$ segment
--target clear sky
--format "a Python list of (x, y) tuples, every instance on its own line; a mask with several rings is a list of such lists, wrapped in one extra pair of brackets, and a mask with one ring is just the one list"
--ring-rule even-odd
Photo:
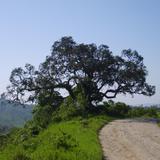
[(36, 66), (45, 59), (45, 56), (50, 54), (51, 44), (63, 36), (71, 36), (79, 43), (83, 42), (88, 43), (104, 44), (108, 45), (114, 54), (120, 54), (121, 50), (130, 48), (139, 52), (144, 58), (145, 65), (147, 66), (149, 72), (148, 81), (151, 84), (156, 85), (156, 95), (150, 98), (142, 96), (136, 96), (132, 99), (131, 96), (121, 96), (116, 99), (131, 104), (154, 103), (160, 103), (160, 26), (160, 0), (0, 0), (0, 92), (3, 92), (9, 81), (10, 72), (16, 67), (22, 66), (26, 63), (30, 63)]

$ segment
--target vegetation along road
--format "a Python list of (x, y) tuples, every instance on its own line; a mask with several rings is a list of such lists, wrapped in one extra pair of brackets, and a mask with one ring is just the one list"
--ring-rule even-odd
[(125, 120), (117, 120), (112, 122), (104, 127), (100, 132), (100, 138), (104, 153), (105, 159), (108, 160), (160, 160), (160, 129), (154, 121), (148, 120), (134, 120), (129, 119)]

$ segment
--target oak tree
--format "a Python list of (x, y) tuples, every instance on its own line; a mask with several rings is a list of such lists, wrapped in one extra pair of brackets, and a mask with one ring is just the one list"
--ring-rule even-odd
[(11, 84), (7, 89), (7, 95), (9, 95), (12, 100), (19, 101), (23, 103), (29, 101), (35, 102), (43, 104), (47, 104), (58, 105), (63, 99), (62, 93), (62, 89), (67, 91), (70, 96), (76, 101), (75, 89), (79, 87), (85, 96), (88, 102), (88, 105), (91, 106), (101, 101), (105, 98), (109, 99), (114, 98), (119, 94), (140, 94), (148, 96), (152, 96), (155, 92), (155, 86), (150, 85), (146, 82), (147, 72), (148, 74), (146, 67), (143, 62), (143, 57), (136, 51), (130, 50), (132, 49), (123, 50), (120, 56), (118, 55), (114, 55), (110, 50), (108, 46), (104, 45), (97, 46), (96, 44), (83, 44), (85, 43), (78, 44), (70, 37), (62, 37), (60, 40), (55, 42), (52, 47), (51, 54), (47, 56), (44, 62), (40, 64), (38, 69), (31, 65), (27, 63), (24, 69), (20, 68), (14, 69), (11, 74), (10, 79)]

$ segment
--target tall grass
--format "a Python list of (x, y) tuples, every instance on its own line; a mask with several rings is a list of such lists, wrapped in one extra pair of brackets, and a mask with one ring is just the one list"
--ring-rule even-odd
[[(53, 123), (48, 126), (48, 128), (43, 131), (38, 135), (34, 137), (30, 137), (26, 140), (21, 139), (21, 141), (16, 139), (15, 132), (13, 140), (4, 149), (0, 151), (0, 160), (101, 160), (103, 156), (102, 157), (102, 152), (101, 147), (99, 143), (98, 136), (97, 132), (103, 125), (112, 120), (109, 116), (102, 116), (98, 116), (87, 118), (88, 119), (77, 118), (74, 120), (66, 121), (68, 122)], [(18, 135), (20, 139), (22, 135)]]

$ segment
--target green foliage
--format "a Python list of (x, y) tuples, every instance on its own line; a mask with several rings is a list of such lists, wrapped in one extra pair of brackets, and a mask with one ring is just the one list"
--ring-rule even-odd
[(12, 160), (31, 160), (31, 158), (26, 155), (24, 151), (20, 151), (16, 152), (13, 156)]
[(88, 102), (88, 107), (91, 107), (92, 105), (102, 101), (104, 97), (105, 98), (115, 98), (119, 94), (140, 94), (148, 96), (151, 96), (155, 94), (155, 86), (149, 85), (146, 81), (147, 72), (146, 67), (143, 62), (143, 57), (136, 51), (130, 49), (122, 51), (122, 54), (117, 56), (112, 53), (107, 45), (103, 45), (98, 46), (95, 44), (79, 44), (74, 41), (72, 37), (62, 37), (61, 39), (55, 42), (52, 46), (51, 54), (47, 56), (44, 62), (39, 65), (38, 70), (35, 69), (35, 67), (29, 64), (26, 64), (24, 70), (20, 67), (14, 69), (11, 73), (10, 80), (11, 84), (7, 88), (7, 93), (2, 95), (14, 101), (27, 102), (25, 101), (37, 102), (41, 105), (51, 105), (55, 102), (61, 101), (62, 97), (61, 89), (65, 89), (69, 94), (73, 100), (76, 100), (76, 96), (74, 93), (74, 89), (78, 86), (80, 86)]
[(5, 135), (0, 135), (0, 150), (1, 150), (6, 146), (7, 142), (7, 136)]
[(77, 95), (76, 101), (76, 105), (78, 112), (82, 115), (87, 111), (88, 103), (88, 102), (87, 98), (86, 98), (84, 93), (80, 91)]
[(33, 120), (28, 122), (22, 129), (16, 129), (12, 130), (10, 134), (6, 137), (0, 137), (0, 143), (3, 145), (0, 149), (0, 159), (9, 160), (70, 160), (102, 160), (102, 152), (98, 137), (97, 132), (102, 126), (113, 119), (107, 116), (107, 114), (116, 117), (158, 117), (159, 113), (159, 109), (155, 107), (143, 108), (145, 107), (131, 107), (121, 102), (114, 103), (113, 101), (103, 102), (105, 103), (94, 107), (94, 111), (95, 115), (88, 111), (86, 98), (83, 93), (77, 90), (76, 95), (76, 103), (70, 96), (66, 98), (59, 108), (55, 111), (51, 106), (38, 106), (35, 108)]
[(72, 149), (78, 146), (78, 142), (77, 144), (76, 139), (73, 138), (72, 135), (67, 133), (60, 130), (60, 134), (57, 136), (55, 136), (55, 138), (54, 142), (53, 142), (57, 149), (71, 150)]
[(2, 150), (0, 152), (0, 159), (7, 160), (64, 160), (102, 160), (102, 152), (98, 137), (97, 132), (103, 125), (112, 120), (110, 117), (105, 116), (101, 116), (97, 116), (91, 117), (87, 119), (81, 118), (77, 118), (73, 120), (62, 122), (50, 124), (46, 129), (41, 131), (37, 136), (30, 136), (26, 139), (23, 138), (23, 141), (17, 140), (18, 136), (19, 138), (24, 135), (24, 131), (19, 130), (15, 131), (11, 136), (12, 141)]
[(47, 105), (52, 106), (52, 108), (56, 109), (62, 102), (63, 101), (63, 97), (61, 96), (60, 95), (58, 92), (50, 90), (41, 90), (41, 91), (38, 95), (37, 99), (37, 103), (41, 106), (45, 106)]
[(145, 117), (158, 118), (159, 109), (156, 107), (132, 107), (132, 109), (128, 112), (128, 116), (131, 117)]
[(121, 102), (114, 103), (111, 99), (110, 101), (106, 102), (105, 101), (101, 108), (105, 108), (103, 109), (106, 114), (116, 117), (121, 117), (123, 118), (128, 117), (128, 118), (143, 117), (157, 118), (160, 116), (158, 116), (160, 112), (160, 109), (156, 107), (153, 106), (149, 107), (145, 107), (141, 106), (137, 107), (132, 107)]
[(71, 97), (67, 97), (58, 109), (54, 112), (53, 117), (53, 121), (58, 121), (67, 120), (72, 118), (78, 115), (78, 111), (76, 107), (75, 108), (75, 103)]
[(125, 104), (126, 103), (119, 102), (115, 103), (112, 101), (107, 101), (109, 102), (104, 102), (104, 106), (106, 110), (107, 114), (114, 116), (126, 117), (127, 116), (129, 111), (130, 111), (131, 107)]
[(33, 114), (34, 114), (33, 118), (33, 122), (36, 123), (34, 124), (42, 128), (46, 128), (51, 121), (53, 112), (55, 111), (54, 107), (50, 105), (43, 106), (37, 105), (34, 110)]
[(75, 101), (69, 96), (67, 97), (57, 110), (53, 113), (52, 118), (53, 116), (53, 121), (57, 121), (66, 120), (72, 119), (74, 117), (80, 116), (84, 117), (88, 114), (87, 107), (88, 102), (85, 97), (84, 98), (83, 92), (81, 92), (77, 90), (75, 91), (76, 93), (76, 101)]

